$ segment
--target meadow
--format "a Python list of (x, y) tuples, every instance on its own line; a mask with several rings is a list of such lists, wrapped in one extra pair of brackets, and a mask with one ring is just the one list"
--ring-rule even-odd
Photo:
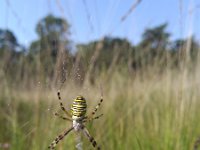
[[(161, 75), (152, 69), (150, 72), (146, 71), (137, 75), (133, 78), (124, 73), (114, 72), (112, 78), (109, 82), (104, 82), (103, 77), (97, 79), (99, 84), (95, 85), (88, 85), (78, 86), (72, 81), (66, 81), (61, 90), (61, 95), (65, 106), (69, 109), (73, 99), (79, 94), (83, 95), (87, 100), (88, 106), (88, 112), (91, 112), (99, 100), (101, 92), (99, 86), (101, 81), (103, 92), (104, 101), (101, 106), (100, 110), (96, 114), (104, 114), (102, 117), (86, 125), (89, 130), (96, 140), (102, 149), (117, 150), (125, 149), (130, 150), (134, 149), (139, 150), (192, 150), (196, 141), (200, 134), (200, 111), (199, 107), (200, 103), (199, 98), (200, 82), (199, 77), (200, 73), (198, 69), (191, 71), (185, 70), (165, 70)], [(47, 88), (39, 83), (36, 84), (35, 89), (27, 89), (19, 86), (19, 88), (13, 88), (9, 86), (4, 82), (1, 87), (0, 108), (0, 133), (1, 149), (7, 149), (20, 150), (24, 149), (37, 150), (45, 150), (55, 137), (65, 129), (71, 127), (71, 122), (67, 122), (54, 116), (53, 113), (57, 111), (61, 113), (58, 101), (56, 88)], [(75, 149), (76, 141), (76, 135), (72, 132), (61, 142), (57, 146), (57, 150), (71, 149)], [(83, 145), (84, 149), (94, 149), (87, 139), (83, 138)], [(9, 148), (2, 148), (7, 145)]]
[[(102, 150), (198, 150), (200, 143), (200, 79), (199, 42), (193, 34), (175, 40), (168, 31), (168, 22), (153, 27), (145, 28), (140, 41), (135, 43), (126, 37), (123, 38), (109, 34), (111, 31), (100, 37), (84, 43), (72, 41), (75, 32), (71, 28), (71, 24), (66, 17), (58, 17), (51, 13), (39, 20), (35, 27), (37, 38), (29, 42), (27, 46), (20, 44), (12, 31), (8, 29), (0, 29), (0, 149), (11, 150), (46, 150), (53, 140), (61, 133), (72, 126), (72, 122), (63, 120), (55, 116), (54, 113), (64, 114), (60, 108), (56, 91), (61, 90), (61, 96), (65, 107), (69, 111), (74, 98), (78, 95), (82, 95), (86, 98), (88, 107), (87, 113), (91, 113), (100, 100), (102, 92), (104, 101), (103, 101), (96, 115), (104, 114), (100, 118), (86, 124), (87, 129), (95, 139)], [(57, 150), (77, 150), (77, 134), (71, 131), (56, 147)], [(81, 142), (84, 150), (93, 150), (92, 145), (86, 138), (82, 136)], [(136, 6), (134, 5), (126, 15), (120, 19), (122, 24)], [(180, 6), (180, 31), (182, 34), (182, 9)], [(59, 4), (60, 11), (64, 10)], [(6, 6), (10, 8), (9, 1)], [(86, 13), (87, 15), (87, 8), (85, 3)], [(133, 32), (129, 34), (135, 36)], [(141, 2), (138, 0), (136, 5)], [(81, 30), (85, 27), (81, 26)]]

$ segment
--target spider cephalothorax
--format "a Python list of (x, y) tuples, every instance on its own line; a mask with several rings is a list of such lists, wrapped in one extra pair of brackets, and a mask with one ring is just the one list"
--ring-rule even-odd
[(102, 116), (102, 114), (98, 116), (94, 117), (95, 114), (97, 110), (103, 101), (103, 97), (102, 95), (100, 101), (98, 104), (89, 116), (86, 115), (87, 108), (86, 99), (82, 96), (77, 96), (74, 100), (72, 105), (71, 106), (71, 114), (67, 111), (63, 105), (62, 100), (60, 95), (60, 91), (59, 90), (57, 94), (60, 102), (60, 106), (62, 110), (66, 113), (67, 117), (64, 117), (60, 115), (57, 113), (54, 114), (57, 116), (65, 120), (73, 122), (72, 123), (72, 127), (66, 130), (61, 134), (50, 144), (49, 148), (51, 149), (55, 149), (56, 145), (71, 131), (73, 130), (77, 132), (83, 132), (83, 133), (89, 140), (92, 143), (93, 147), (97, 147), (98, 150), (100, 150), (100, 148), (97, 144), (93, 137), (89, 134), (89, 132), (86, 128), (84, 124), (84, 123), (97, 119)]

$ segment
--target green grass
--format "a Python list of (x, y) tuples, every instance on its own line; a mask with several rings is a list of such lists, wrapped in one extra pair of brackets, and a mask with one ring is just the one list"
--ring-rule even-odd
[[(87, 124), (88, 129), (104, 150), (130, 150), (134, 149), (139, 150), (192, 150), (195, 141), (200, 134), (200, 95), (199, 91), (200, 87), (198, 80), (198, 75), (194, 76), (185, 76), (182, 74), (169, 74), (162, 76), (153, 76), (144, 78), (126, 79), (119, 75), (114, 75), (112, 80), (108, 84), (103, 84), (104, 96), (104, 101), (98, 113), (102, 113), (105, 115), (92, 123)], [(56, 90), (43, 90), (39, 89), (26, 91), (24, 90), (12, 90), (8, 88), (7, 92), (3, 92), (0, 96), (0, 143), (9, 143), (12, 150), (21, 150), (25, 149), (34, 150), (45, 150), (55, 137), (66, 128), (70, 127), (71, 123), (62, 120), (53, 116), (53, 112), (59, 109), (58, 100), (56, 96)], [(71, 86), (63, 88), (61, 92), (65, 105), (70, 105), (73, 97), (79, 94), (83, 94), (88, 100), (89, 112), (98, 102), (100, 92), (97, 86), (86, 86), (87, 90)], [(63, 141), (58, 144), (57, 149), (61, 150), (68, 149), (75, 149), (76, 142), (74, 133), (70, 133)], [(83, 142), (84, 149), (93, 149), (90, 143), (84, 137)]]

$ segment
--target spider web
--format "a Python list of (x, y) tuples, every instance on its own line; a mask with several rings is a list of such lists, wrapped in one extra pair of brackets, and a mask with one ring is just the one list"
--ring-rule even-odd
[[(40, 81), (37, 82), (35, 89), (37, 90), (38, 94), (31, 94), (34, 98), (32, 99), (36, 99), (38, 104), (34, 105), (34, 107), (40, 107), (42, 108), (37, 108), (40, 112), (36, 115), (39, 115), (36, 122), (34, 127), (32, 123), (35, 122), (35, 118), (30, 118), (22, 124), (19, 128), (30, 128), (30, 130), (26, 131), (26, 137), (33, 136), (38, 127), (39, 126), (43, 126), (39, 123), (46, 118), (43, 116), (54, 117), (53, 113), (57, 111), (62, 114), (63, 114), (58, 103), (58, 99), (56, 94), (58, 90), (64, 91), (66, 87), (67, 92), (72, 92), (66, 98), (64, 92), (61, 92), (63, 99), (64, 106), (67, 105), (68, 111), (73, 98), (78, 94), (86, 95), (84, 93), (90, 93), (92, 87), (85, 84), (82, 89), (78, 89), (74, 86), (75, 87), (69, 87), (68, 82), (69, 81), (76, 85), (76, 81), (83, 82), (84, 78), (80, 72), (81, 68), (75, 64), (73, 64), (74, 73), (70, 72), (66, 67), (67, 63), (65, 59), (62, 59), (62, 63), (61, 78), (57, 78), (56, 87), (52, 86), (52, 82), (48, 80), (45, 85), (41, 85)], [(108, 2), (108, 6), (105, 12), (102, 12), (99, 7), (100, 3), (96, 0), (92, 1), (94, 8), (89, 8), (89, 1), (83, 0), (82, 2), (83, 12), (86, 16), (85, 19), (88, 25), (89, 31), (88, 29), (87, 37), (90, 39), (95, 36), (102, 39), (106, 36), (112, 36), (118, 29), (128, 16), (131, 12), (126, 13), (126, 17), (121, 22), (121, 18), (116, 18), (115, 15), (120, 8), (119, 7), (122, 2), (121, 0), (116, 0), (118, 1), (113, 0)], [(52, 11), (57, 8), (60, 12), (59, 15), (68, 20), (73, 24), (72, 28), (73, 38), (76, 38), (77, 43), (79, 42), (80, 36), (78, 32), (73, 14), (71, 5), (75, 5), (69, 2), (65, 2), (58, 0), (54, 2), (50, 0), (46, 0), (46, 2), (38, 3), (39, 8), (42, 7), (48, 7), (50, 14), (56, 14)], [(14, 6), (10, 0), (6, 0), (8, 9), (6, 10), (8, 11), (10, 10), (14, 17), (17, 21), (23, 35), (27, 36), (27, 28), (24, 21), (21, 17), (19, 12), (15, 10)], [(39, 97), (43, 94), (43, 89), (47, 89), (50, 87), (51, 94), (46, 94), (45, 97), (48, 107), (39, 104), (40, 99)], [(75, 137), (76, 145), (76, 150), (83, 150), (83, 144), (80, 133)], [(57, 125), (54, 124), (57, 124), (59, 119), (52, 119), (53, 122), (49, 125), (50, 130)], [(10, 106), (12, 97), (9, 97), (8, 104), (7, 106), (9, 111), (12, 111), (12, 106)], [(52, 133), (47, 137), (51, 140), (57, 136), (56, 134)], [(8, 28), (9, 26), (8, 24), (9, 20), (9, 15), (7, 12), (5, 21)], [(94, 105), (98, 102), (100, 92), (99, 92), (95, 98)], [(5, 114), (12, 123), (14, 127), (15, 125), (14, 120)], [(43, 147), (36, 147), (39, 149), (46, 149), (46, 142)], [(2, 145), (7, 146), (7, 143), (3, 143), (2, 144), (0, 140), (1, 149)], [(113, 22), (118, 20), (118, 24), (114, 26)], [(102, 13), (104, 13), (105, 18), (101, 18)], [(96, 83), (98, 84), (97, 91), (99, 91), (98, 87), (99, 87), (100, 83)], [(46, 133), (49, 132), (44, 129)], [(59, 72), (61, 70), (55, 70)], [(37, 134), (40, 134), (39, 130)], [(28, 99), (27, 97), (24, 99)], [(58, 129), (59, 131), (62, 129)]]

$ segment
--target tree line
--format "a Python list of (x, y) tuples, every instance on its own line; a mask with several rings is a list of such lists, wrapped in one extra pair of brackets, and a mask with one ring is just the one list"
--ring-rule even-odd
[(108, 36), (101, 39), (84, 44), (77, 44), (75, 50), (73, 47), (73, 41), (70, 40), (70, 25), (66, 20), (49, 14), (38, 22), (35, 29), (38, 36), (38, 39), (32, 42), (28, 48), (26, 48), (22, 45), (18, 43), (16, 36), (9, 29), (0, 29), (0, 67), (2, 71), (0, 78), (5, 79), (11, 84), (16, 83), (31, 84), (29, 83), (38, 81), (43, 83), (48, 82), (55, 83), (59, 81), (63, 81), (66, 79), (72, 79), (81, 84), (86, 80), (93, 84), (96, 78), (104, 74), (108, 77), (112, 77), (113, 72), (126, 70), (131, 77), (136, 73), (148, 69), (149, 67), (156, 66), (161, 72), (166, 68), (172, 68), (179, 69), (188, 64), (191, 68), (197, 64), (200, 46), (193, 36), (185, 39), (180, 39), (173, 41), (170, 40), (171, 34), (166, 31), (167, 23), (162, 24), (152, 28), (148, 28), (143, 32), (141, 40), (138, 44), (133, 45), (126, 39)]

